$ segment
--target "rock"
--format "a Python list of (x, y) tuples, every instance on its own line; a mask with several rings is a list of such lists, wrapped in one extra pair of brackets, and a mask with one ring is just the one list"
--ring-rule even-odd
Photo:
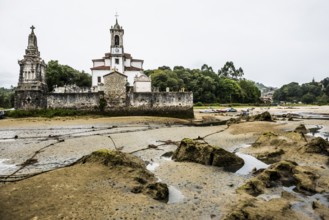
[(115, 151), (104, 149), (103, 149), (93, 152), (89, 155), (85, 156), (78, 160), (75, 164), (78, 163), (99, 163), (103, 164), (107, 166), (125, 166), (135, 168), (139, 168), (146, 169), (146, 167), (144, 161), (137, 157), (130, 154), (124, 153), (120, 151)]
[(320, 154), (329, 155), (329, 142), (320, 137), (313, 138), (310, 142), (305, 145), (305, 152), (308, 153), (316, 153)]
[(328, 190), (327, 177), (323, 177), (322, 181), (319, 181), (320, 176), (317, 172), (317, 170), (311, 167), (300, 166), (296, 163), (292, 161), (281, 161), (274, 164), (246, 182), (245, 184), (238, 188), (238, 192), (245, 192), (250, 195), (257, 196), (265, 192), (265, 188), (270, 188), (278, 186), (291, 186), (296, 185), (296, 191), (309, 195), (316, 193), (320, 193), (324, 191)]
[(319, 215), (320, 219), (329, 219), (329, 211), (328, 207), (322, 204), (318, 201), (313, 201), (312, 207), (317, 214)]
[(161, 155), (161, 157), (169, 157), (169, 158), (173, 156), (174, 152), (173, 151), (169, 151)]
[(251, 117), (251, 121), (273, 121), (272, 118), (271, 114), (267, 111), (266, 111), (262, 113)]
[(132, 184), (130, 191), (135, 194), (142, 193), (150, 196), (151, 198), (165, 202), (169, 201), (168, 200), (169, 192), (167, 184), (158, 182), (153, 174), (146, 169), (145, 162), (136, 156), (119, 151), (115, 151), (104, 149), (90, 153), (92, 154), (83, 157), (74, 164), (81, 164), (96, 163), (110, 167), (113, 169), (120, 169), (120, 173), (126, 177), (124, 178), (129, 178), (132, 180), (126, 184), (128, 187)]
[(290, 207), (289, 201), (282, 199), (273, 199), (269, 201), (258, 200), (254, 198), (255, 199), (251, 199), (244, 201), (240, 202), (232, 212), (223, 219), (226, 220), (271, 220), (292, 219), (298, 219), (294, 212)]
[(200, 164), (216, 166), (225, 168), (223, 170), (234, 172), (241, 168), (244, 164), (244, 160), (234, 154), (227, 151), (221, 148), (212, 146), (206, 143), (186, 138), (181, 141), (179, 146), (172, 156), (175, 161), (183, 161), (200, 163)]
[(162, 183), (158, 182), (156, 183), (148, 184), (146, 187), (146, 194), (150, 195), (153, 199), (158, 200), (164, 201), (168, 201), (169, 194), (169, 190), (167, 184)]
[(294, 132), (296, 132), (306, 134), (309, 132), (308, 129), (307, 130), (304, 124), (301, 124), (295, 128)]
[(280, 149), (278, 150), (270, 151), (263, 153), (257, 155), (257, 159), (261, 160), (262, 161), (267, 164), (272, 164), (280, 161), (281, 159), (281, 154), (282, 156), (285, 152), (284, 150)]

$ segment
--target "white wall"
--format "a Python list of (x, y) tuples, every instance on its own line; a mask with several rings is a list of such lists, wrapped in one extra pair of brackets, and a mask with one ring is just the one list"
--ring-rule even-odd
[(140, 74), (140, 71), (125, 71), (124, 74), (128, 77), (127, 79), (130, 86), (134, 86), (134, 80), (135, 76)]
[(135, 82), (134, 85), (134, 92), (151, 92), (151, 82)]
[(142, 62), (133, 61), (132, 63), (131, 61), (131, 66), (139, 68), (142, 68)]
[(102, 61), (94, 61), (93, 63), (93, 67), (104, 66), (104, 62)]
[(105, 66), (111, 66), (111, 59), (105, 59)]
[(131, 66), (131, 59), (126, 59), (124, 62), (124, 66), (129, 67)]
[(103, 79), (103, 75), (107, 74), (111, 71), (109, 70), (92, 70), (92, 86), (97, 86), (98, 84), (98, 79), (99, 75), (101, 78), (101, 82), (104, 83)]

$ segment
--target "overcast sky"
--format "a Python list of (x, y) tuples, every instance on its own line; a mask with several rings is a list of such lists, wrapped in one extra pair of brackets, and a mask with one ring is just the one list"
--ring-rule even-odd
[(0, 87), (17, 86), (19, 67), (17, 60), (23, 58), (31, 25), (36, 27), (35, 31), (41, 56), (45, 61), (56, 60), (73, 68), (91, 73), (92, 59), (102, 58), (106, 52), (110, 52), (110, 34), (109, 29), (115, 22), (115, 12), (119, 14), (119, 24), (125, 29), (124, 42), (125, 52), (132, 54), (133, 58), (144, 59), (144, 69), (152, 69), (164, 65), (171, 66), (179, 65), (189, 68), (199, 68), (204, 64), (211, 65), (216, 72), (228, 61), (233, 61), (236, 67), (242, 67), (246, 78), (271, 86), (282, 86), (293, 81), (301, 83), (309, 82), (314, 78), (319, 81), (329, 76), (329, 0), (187, 0), (74, 0), (0, 0)]

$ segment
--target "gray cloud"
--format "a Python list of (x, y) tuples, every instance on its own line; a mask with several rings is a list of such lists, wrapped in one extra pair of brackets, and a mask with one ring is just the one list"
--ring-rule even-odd
[(329, 76), (329, 13), (329, 2), (325, 0), (278, 0), (274, 1), (266, 0), (241, 0), (229, 1), (207, 0), (202, 1), (192, 0), (172, 0), (160, 1), (144, 0), (136, 1), (132, 0), (116, 1), (103, 0), (83, 1), (73, 0), (69, 1), (61, 0), (52, 1), (32, 0), (28, 1), (20, 0), (1, 0), (0, 9), (0, 86), (17, 85), (18, 67), (17, 60), (22, 58), (27, 44), (27, 37), (30, 32), (29, 28), (32, 24), (36, 27), (39, 49), (43, 58), (47, 62), (52, 59), (59, 60), (60, 63), (69, 65), (77, 69), (89, 72), (91, 65), (91, 59), (102, 57), (105, 52), (109, 52), (110, 40), (109, 27), (114, 24), (116, 10), (119, 14), (119, 22), (125, 29), (124, 41), (125, 45), (125, 51), (131, 53), (134, 58), (144, 59), (144, 69), (155, 68), (162, 65), (180, 65), (190, 68), (199, 68), (205, 63), (212, 66), (214, 70), (221, 68), (226, 61), (233, 61), (235, 65), (244, 69), (246, 78), (263, 83), (267, 85), (278, 86), (294, 81), (301, 83), (312, 81), (313, 76), (317, 81)]

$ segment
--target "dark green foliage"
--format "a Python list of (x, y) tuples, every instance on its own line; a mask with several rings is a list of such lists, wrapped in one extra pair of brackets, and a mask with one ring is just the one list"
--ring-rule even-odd
[(194, 103), (230, 103), (234, 102), (239, 103), (259, 103), (260, 92), (253, 82), (241, 78), (243, 75), (243, 70), (240, 68), (236, 71), (233, 62), (227, 62), (220, 72), (226, 71), (230, 73), (217, 75), (211, 67), (205, 64), (199, 69), (190, 69), (179, 66), (175, 66), (172, 71), (168, 66), (159, 67), (158, 69), (145, 71), (147, 75), (151, 76), (153, 87), (159, 88), (159, 91), (165, 91), (168, 86), (171, 91), (178, 91), (182, 90), (189, 91), (193, 91)]
[(53, 91), (54, 87), (57, 86), (72, 85), (74, 84), (80, 87), (91, 87), (91, 75), (82, 71), (83, 72), (78, 71), (67, 65), (63, 65), (59, 64), (57, 60), (52, 60), (48, 62), (46, 72), (47, 86), (48, 84), (49, 91)]
[(156, 116), (163, 117), (186, 118), (194, 118), (193, 108), (184, 108), (169, 107), (165, 108), (159, 108), (161, 109), (153, 108), (118, 108), (110, 110), (103, 111), (103, 112), (97, 109), (93, 111), (89, 111), (70, 109), (52, 109), (30, 110), (18, 110), (10, 111), (6, 112), (6, 116), (15, 118), (32, 117), (46, 117), (50, 118), (54, 117), (73, 116), (92, 116), (90, 115), (99, 116), (107, 116), (111, 117), (120, 116)]
[(293, 103), (302, 102), (306, 104), (328, 104), (329, 102), (329, 78), (326, 78), (319, 82), (317, 82), (313, 81), (309, 83), (307, 83), (300, 85), (298, 83), (294, 82), (284, 85), (279, 89), (274, 92), (273, 99), (276, 101), (292, 102)]
[(12, 87), (11, 89), (1, 88), (0, 89), (0, 108), (12, 108), (14, 105), (14, 88)]

